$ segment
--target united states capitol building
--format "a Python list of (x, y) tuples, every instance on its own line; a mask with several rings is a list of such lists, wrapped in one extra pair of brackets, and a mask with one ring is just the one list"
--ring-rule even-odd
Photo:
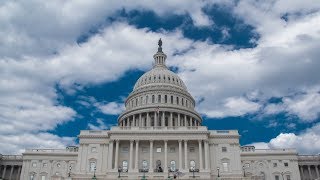
[(27, 149), (22, 156), (13, 158), (3, 155), (4, 159), (0, 160), (0, 175), (2, 179), (39, 180), (54, 180), (71, 179), (75, 180), (94, 179), (165, 179), (169, 178), (184, 179), (239, 179), (282, 180), (319, 179), (320, 158), (318, 155), (306, 156), (299, 155), (295, 149), (256, 149), (252, 146), (240, 146), (239, 141), (240, 136), (237, 130), (208, 130), (207, 126), (202, 126), (202, 117), (195, 109), (195, 101), (178, 75), (168, 69), (166, 65), (166, 56), (162, 49), (162, 43), (160, 39), (158, 50), (154, 56), (154, 65), (152, 69), (140, 77), (125, 102), (126, 110), (118, 117), (118, 126), (113, 127), (109, 130), (82, 130), (79, 136), (79, 146), (71, 146), (64, 149)]

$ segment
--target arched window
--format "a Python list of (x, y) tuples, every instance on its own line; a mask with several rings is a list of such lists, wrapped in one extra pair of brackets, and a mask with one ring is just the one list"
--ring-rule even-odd
[(171, 104), (173, 104), (173, 96), (171, 96)]
[(182, 97), (181, 103), (182, 101), (182, 106), (184, 106), (184, 99)]
[(170, 170), (173, 172), (177, 171), (176, 170), (176, 163), (173, 159), (170, 163)]
[(165, 74), (163, 77), (165, 82), (166, 79)]
[(188, 101), (186, 99), (186, 107), (188, 107)]
[(148, 104), (148, 94), (146, 97), (146, 104)]
[(158, 95), (158, 103), (161, 103), (161, 95)]
[(122, 163), (122, 168), (123, 172), (128, 172), (128, 163), (125, 159)]
[(155, 101), (155, 97), (156, 96), (152, 95), (152, 103), (156, 102)]
[(139, 98), (141, 99), (140, 103), (142, 106), (143, 102), (143, 97)]
[(196, 165), (194, 160), (191, 160), (190, 163), (190, 169), (195, 169), (195, 167)]
[(179, 104), (179, 97), (176, 97), (176, 102), (178, 106)]
[(138, 104), (138, 99), (136, 97), (135, 102), (135, 106), (139, 105)]
[(165, 103), (167, 103), (167, 95), (165, 95)]
[(145, 160), (143, 160), (142, 163), (142, 168), (144, 169), (148, 169), (148, 162)]

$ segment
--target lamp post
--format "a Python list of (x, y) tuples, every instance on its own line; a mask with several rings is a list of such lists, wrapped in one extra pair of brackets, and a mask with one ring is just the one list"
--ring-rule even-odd
[(118, 178), (120, 178), (120, 174), (122, 170), (122, 167), (120, 165), (118, 168)]
[(195, 171), (195, 167), (191, 167), (190, 171), (193, 173), (193, 178), (195, 178), (195, 173), (194, 175)]
[(245, 166), (243, 165), (242, 169), (243, 167), (243, 177), (245, 177)]
[(68, 177), (71, 177), (71, 173), (72, 167), (70, 164), (69, 168)]
[(94, 167), (94, 177), (93, 175), (92, 180), (96, 180), (97, 179), (95, 174), (96, 170), (96, 167)]
[(170, 170), (171, 170), (170, 166), (168, 166), (168, 179), (170, 179)]
[(219, 171), (220, 169), (221, 168), (217, 167), (218, 177), (220, 177)]
[(281, 171), (282, 179), (284, 180), (284, 175), (283, 177), (284, 173), (282, 172)]

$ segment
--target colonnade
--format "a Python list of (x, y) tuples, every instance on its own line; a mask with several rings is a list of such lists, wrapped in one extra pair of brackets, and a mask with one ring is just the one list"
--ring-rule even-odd
[(120, 119), (119, 126), (124, 127), (152, 127), (150, 126), (159, 127), (166, 127), (191, 126), (200, 126), (201, 122), (191, 116), (185, 115), (185, 114), (162, 111), (158, 111), (160, 112), (154, 111), (156, 112), (149, 112), (131, 115), (121, 120)]
[(20, 179), (20, 175), (22, 166), (14, 165), (1, 165), (0, 169), (1, 174), (0, 175), (1, 175), (1, 179), (15, 180), (19, 180)]
[[(313, 179), (320, 178), (319, 169), (319, 167), (320, 165), (299, 165), (300, 172), (301, 178), (303, 180), (309, 180)], [(313, 168), (314, 170), (312, 174), (312, 172)]]
[[(139, 161), (142, 162), (139, 158), (139, 142), (144, 141), (149, 141), (149, 153), (148, 172), (154, 172), (154, 142), (157, 140), (131, 140), (130, 139), (128, 168), (128, 172), (139, 172)], [(178, 142), (178, 165), (177, 169), (181, 171), (189, 171), (190, 167), (190, 160), (188, 157), (189, 150), (188, 147), (188, 140), (169, 140), (170, 141), (174, 141)], [(198, 140), (199, 152), (199, 159), (196, 163), (196, 167), (200, 172), (204, 170), (209, 170), (209, 145), (207, 140)], [(115, 152), (113, 152), (114, 148), (114, 141), (109, 141), (109, 152), (108, 156), (111, 157), (108, 161), (108, 169), (117, 171), (118, 167), (123, 164), (119, 164), (119, 153), (120, 143), (123, 141), (129, 141), (127, 140), (115, 140)], [(163, 140), (162, 139), (164, 150), (164, 161), (163, 168), (164, 172), (168, 172), (168, 140)], [(183, 165), (182, 152), (182, 143), (184, 147), (184, 163)], [(202, 155), (202, 148), (204, 148), (204, 158)], [(133, 157), (134, 151), (135, 149), (135, 154)], [(204, 160), (204, 165), (203, 163)]]

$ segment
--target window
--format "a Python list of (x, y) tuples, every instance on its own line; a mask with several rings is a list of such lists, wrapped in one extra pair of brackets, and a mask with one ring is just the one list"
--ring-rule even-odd
[(41, 180), (46, 180), (46, 176), (44, 175), (42, 175), (41, 178)]
[(47, 167), (47, 163), (43, 163), (43, 167)]
[(195, 169), (195, 162), (196, 161), (192, 160), (190, 162), (190, 169)]
[(176, 97), (176, 103), (179, 104), (179, 99), (180, 98)]
[(161, 151), (161, 147), (157, 147), (156, 150), (157, 153), (160, 153)]
[(123, 172), (128, 172), (128, 163), (125, 159), (122, 163), (122, 168)]
[(96, 167), (96, 162), (90, 162), (90, 172), (94, 172)]
[(122, 147), (122, 148), (121, 152), (125, 152), (124, 153), (128, 152), (128, 147)]
[(145, 159), (144, 161), (143, 159), (142, 164), (143, 169), (147, 169), (148, 167), (148, 163)]
[(273, 163), (273, 167), (277, 167), (277, 163)]
[(275, 175), (275, 180), (279, 180), (279, 175)]
[(96, 153), (97, 152), (97, 148), (96, 147), (92, 147), (91, 150), (92, 153)]
[(37, 163), (35, 162), (33, 162), (32, 165), (32, 167), (37, 167)]
[(250, 166), (249, 162), (248, 164), (247, 162), (244, 166), (245, 168), (249, 168)]
[(195, 152), (195, 147), (190, 147), (189, 150), (191, 152)]
[(222, 147), (222, 152), (227, 152), (227, 147)]
[(141, 99), (140, 102), (142, 105), (143, 103), (143, 97), (139, 98)]
[(165, 103), (167, 103), (167, 95), (165, 95)]
[(184, 106), (184, 99), (182, 97), (181, 103), (182, 101), (182, 106)]
[(173, 104), (173, 96), (171, 96), (171, 104)]
[(143, 153), (147, 153), (148, 152), (148, 148), (146, 147), (142, 147), (142, 151)]
[(226, 162), (224, 162), (222, 163), (223, 169), (224, 172), (228, 172), (228, 163)]
[(175, 172), (176, 168), (176, 162), (172, 160), (170, 163), (170, 170), (173, 172)]
[(32, 174), (30, 176), (30, 180), (34, 180), (34, 176), (36, 175)]
[(161, 103), (161, 95), (158, 95), (158, 103)]
[(285, 167), (288, 167), (288, 163), (286, 161), (284, 164)]
[(146, 97), (146, 104), (148, 104), (148, 94)]
[(169, 151), (170, 153), (174, 153), (175, 151), (175, 147), (170, 147)]
[(156, 102), (155, 101), (155, 97), (156, 96), (152, 95), (152, 103)]
[(286, 179), (288, 180), (292, 180), (291, 179), (290, 175), (286, 175)]

